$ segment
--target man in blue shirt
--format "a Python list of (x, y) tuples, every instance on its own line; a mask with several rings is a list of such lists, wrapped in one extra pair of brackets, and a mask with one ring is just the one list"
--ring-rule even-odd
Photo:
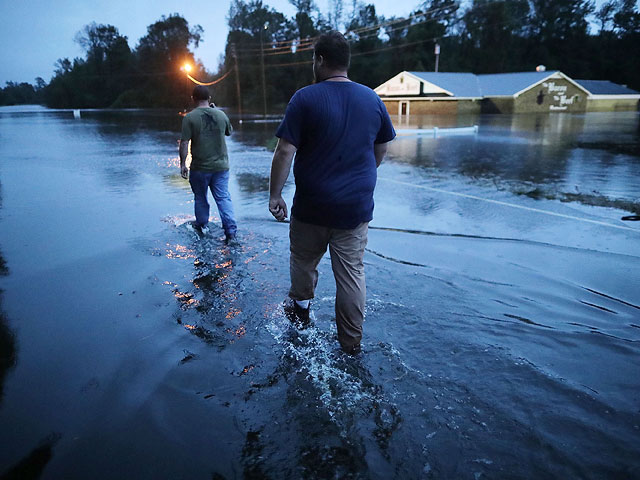
[(344, 351), (351, 354), (360, 353), (366, 294), (363, 257), (367, 239), (368, 224), (373, 216), (373, 194), (377, 177), (377, 169), (387, 151), (387, 144), (396, 135), (383, 102), (372, 89), (349, 80), (347, 73), (350, 61), (349, 44), (341, 33), (334, 31), (320, 36), (314, 47), (313, 67), (315, 83), (296, 92), (288, 104), (284, 118), (276, 133), (279, 140), (273, 157), (270, 180), (269, 210), (277, 220), (284, 221), (288, 215), (287, 206), (281, 195), (295, 154), (294, 173), (296, 188), (291, 214), (290, 233), (290, 264), (291, 286), (286, 310), (301, 320), (308, 319), (310, 301), (313, 297), (318, 278), (317, 265), (329, 246), (336, 287), (336, 321), (339, 341)]

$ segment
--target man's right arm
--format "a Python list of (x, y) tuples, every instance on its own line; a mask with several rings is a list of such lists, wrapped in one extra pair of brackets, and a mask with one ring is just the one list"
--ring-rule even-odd
[(186, 166), (186, 159), (188, 155), (189, 142), (191, 137), (191, 126), (189, 120), (187, 116), (185, 116), (182, 121), (181, 138), (179, 146), (180, 167), (180, 171), (181, 175), (184, 179), (188, 179), (188, 169)]
[(184, 179), (188, 179), (188, 169), (186, 166), (186, 159), (188, 155), (188, 150), (189, 140), (180, 140), (179, 150), (180, 162), (180, 169), (181, 175)]
[(376, 167), (379, 167), (385, 156), (387, 152), (388, 148), (388, 142), (384, 142), (386, 143), (382, 143), (374, 144), (374, 154), (376, 162)]
[(282, 190), (288, 177), (293, 159), (297, 149), (293, 144), (283, 138), (280, 138), (273, 156), (270, 178), (270, 189), (269, 210), (274, 217), (279, 221), (284, 221), (288, 215), (287, 207), (286, 203), (282, 197)]

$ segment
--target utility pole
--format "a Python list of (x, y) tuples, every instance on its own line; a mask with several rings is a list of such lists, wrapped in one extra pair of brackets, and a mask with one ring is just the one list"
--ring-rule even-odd
[(188, 110), (190, 105), (190, 96), (189, 89), (190, 85), (189, 80), (189, 72), (190, 72), (192, 68), (190, 64), (189, 63), (185, 63), (184, 65), (180, 67), (180, 70), (184, 72), (185, 76), (185, 93), (186, 101), (184, 110), (185, 114)]
[[(267, 113), (266, 89), (264, 57), (263, 36), (263, 32), (261, 29), (260, 34), (261, 58), (262, 81), (263, 99), (263, 116), (266, 117)], [(270, 22), (265, 22), (264, 27), (265, 31), (268, 27)]]
[(234, 67), (236, 83), (237, 94), (238, 102), (238, 110), (239, 118), (242, 119), (242, 102), (241, 95), (240, 82), (238, 64), (237, 54), (235, 44), (234, 42), (231, 46), (231, 52), (234, 59)]
[(435, 65), (435, 71), (436, 73), (438, 72), (439, 60), (440, 50), (440, 46), (437, 42), (435, 45), (435, 50), (434, 50), (436, 58)]

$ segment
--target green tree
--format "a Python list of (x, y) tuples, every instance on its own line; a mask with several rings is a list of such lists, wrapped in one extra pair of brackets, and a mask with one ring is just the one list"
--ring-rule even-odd
[(493, 0), (474, 0), (472, 7), (463, 14), (463, 28), (460, 35), (463, 49), (466, 54), (467, 69), (479, 73), (486, 73), (501, 72), (521, 69), (523, 63), (521, 58), (524, 48), (522, 40), (525, 34), (529, 10), (529, 6), (527, 0), (515, 0), (508, 2), (497, 2)]
[(593, 51), (589, 36), (589, 17), (595, 10), (594, 2), (590, 0), (531, 0), (531, 10), (529, 19), (528, 46), (526, 50), (531, 67), (538, 64), (543, 64), (552, 69), (560, 69), (567, 74), (576, 78), (590, 78), (593, 74), (594, 65), (593, 58)]
[(2, 89), (0, 89), (0, 105), (7, 105), (30, 104), (37, 103), (37, 96), (35, 88), (30, 84), (26, 82), (16, 83), (18, 82), (6, 82), (6, 86)]
[[(296, 65), (286, 66), (308, 58), (306, 51), (294, 53), (292, 40), (299, 36), (298, 26), (280, 12), (268, 7), (260, 0), (245, 1), (241, 0), (232, 0), (227, 19), (230, 29), (227, 39), (227, 54), (224, 66), (225, 70), (234, 69), (234, 58), (230, 55), (233, 44), (237, 57), (244, 110), (257, 112), (262, 110), (263, 103), (262, 80), (262, 66), (264, 61), (264, 68), (267, 110), (271, 110), (275, 105), (279, 110), (286, 103), (291, 92), (295, 91), (299, 78), (295, 75)], [(227, 104), (233, 105), (237, 103), (234, 85), (228, 82), (220, 88), (221, 96)], [(312, 4), (306, 5), (300, 1), (300, 7), (309, 18)]]
[(587, 35), (589, 22), (588, 18), (595, 10), (595, 3), (591, 0), (530, 0), (531, 8), (531, 15), (529, 21), (532, 36), (538, 41), (547, 44), (560, 41), (573, 39)]
[[(162, 16), (160, 20), (147, 27), (147, 34), (140, 39), (136, 50), (138, 81), (133, 90), (126, 92), (119, 102), (126, 103), (135, 103), (141, 106), (149, 105), (164, 106), (188, 106), (191, 85), (181, 68), (186, 63), (199, 67), (196, 63), (190, 47), (197, 48), (202, 39), (203, 29), (198, 24), (191, 28), (185, 18), (177, 14), (172, 14), (168, 16)], [(197, 75), (203, 73), (199, 68), (192, 74)]]
[[(416, 10), (406, 19), (391, 19), (385, 28), (385, 32), (389, 38), (389, 45), (394, 49), (385, 52), (387, 78), (403, 70), (430, 71), (435, 69), (435, 63), (434, 46), (436, 42), (443, 43), (442, 39), (451, 34), (458, 22), (458, 16), (459, 2), (450, 0), (434, 0), (421, 3), (420, 9)], [(450, 66), (451, 52), (449, 48), (447, 58), (447, 64), (441, 63), (441, 67)]]
[(56, 60), (55, 67), (55, 73), (44, 92), (44, 97), (45, 103), (48, 107), (59, 108), (75, 108), (96, 105), (84, 104), (84, 89), (88, 84), (87, 80), (84, 76), (82, 68), (84, 60), (77, 58), (72, 62), (67, 58)]
[(316, 25), (317, 21), (314, 21), (313, 14), (319, 14), (317, 7), (313, 0), (288, 0), (297, 10), (295, 17), (295, 24), (297, 28), (297, 33), (298, 39), (308, 39), (317, 36), (319, 32)]
[(84, 102), (99, 107), (106, 107), (110, 105), (126, 90), (128, 82), (133, 71), (133, 59), (126, 37), (120, 35), (117, 28), (111, 25), (99, 25), (93, 22), (84, 27), (75, 37), (76, 42), (82, 46), (86, 53), (86, 58), (78, 75), (84, 75), (87, 81), (87, 87), (83, 89), (85, 98)]
[(616, 0), (609, 0), (601, 5), (600, 9), (596, 13), (595, 15), (600, 24), (600, 33), (601, 35), (608, 30), (608, 26), (613, 23), (613, 20), (616, 9)]
[(622, 36), (636, 34), (640, 33), (640, 14), (637, 9), (637, 2), (634, 0), (618, 0), (616, 3), (616, 9), (613, 19), (614, 24), (617, 30)]
[(87, 25), (75, 35), (75, 41), (83, 47), (87, 55), (87, 61), (101, 63), (106, 61), (108, 54), (114, 47), (119, 40), (123, 38), (118, 32), (117, 28), (111, 25), (99, 25), (94, 22)]
[(376, 14), (375, 6), (371, 4), (360, 4), (358, 10), (353, 13), (352, 18), (347, 27), (346, 37), (351, 43), (352, 60), (350, 72), (350, 77), (373, 88), (385, 80), (386, 72), (380, 68), (370, 68), (382, 62), (382, 55), (380, 51), (384, 43), (380, 38), (381, 27), (380, 26), (381, 20)]

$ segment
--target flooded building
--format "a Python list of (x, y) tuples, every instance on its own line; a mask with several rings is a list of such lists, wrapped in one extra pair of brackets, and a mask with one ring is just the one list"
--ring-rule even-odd
[(587, 107), (587, 111), (634, 111), (639, 109), (640, 103), (640, 92), (631, 89), (624, 85), (620, 85), (609, 81), (593, 80), (577, 80), (575, 81), (589, 92)]
[(483, 94), (482, 107), (482, 113), (529, 113), (568, 112), (581, 113), (586, 112), (588, 91), (560, 71), (530, 72), (478, 75), (479, 80)]
[(482, 96), (477, 76), (471, 73), (447, 73), (403, 71), (375, 89), (376, 93), (382, 98), (388, 111), (392, 115), (452, 114), (463, 113), (479, 113)]
[(447, 73), (403, 71), (375, 89), (383, 100), (390, 114), (403, 116), (413, 114), (506, 113), (526, 113), (608, 111), (637, 110), (640, 100), (640, 93), (623, 86), (606, 81), (574, 80), (559, 71), (542, 71), (477, 75), (470, 73)]

